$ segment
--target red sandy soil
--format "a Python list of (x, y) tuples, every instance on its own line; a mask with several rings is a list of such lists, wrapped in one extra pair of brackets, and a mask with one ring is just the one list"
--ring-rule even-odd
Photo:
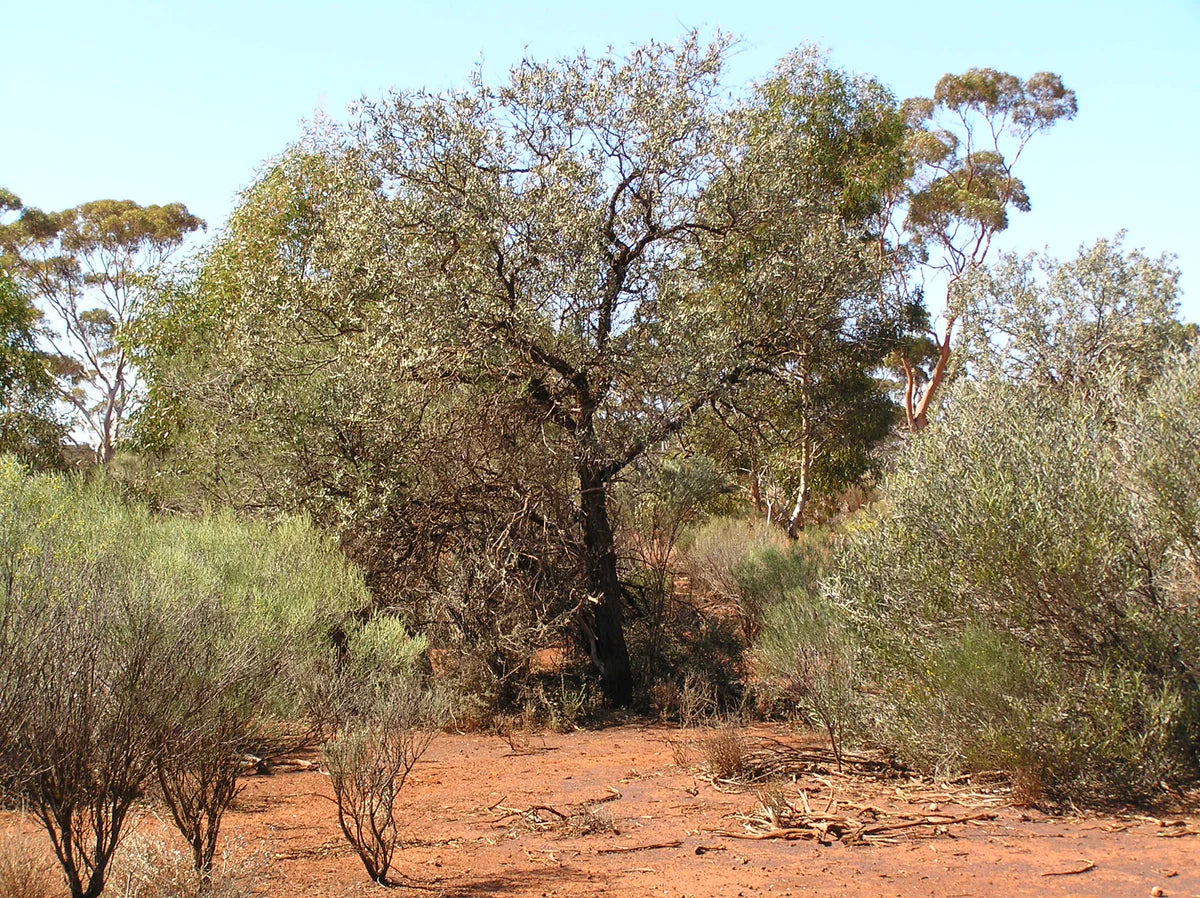
[[(897, 831), (889, 843), (852, 845), (782, 840), (751, 841), (720, 834), (746, 831), (742, 817), (760, 808), (755, 789), (712, 784), (703, 777), (702, 735), (653, 726), (627, 725), (609, 729), (506, 739), (481, 735), (439, 735), (403, 791), (402, 829), (407, 842), (393, 866), (400, 886), (390, 891), (367, 881), (362, 866), (338, 831), (328, 778), (309, 760), (248, 779), (223, 828), (223, 839), (260, 858), (259, 892), (274, 898), (371, 895), (468, 896), (881, 896), (948, 898), (952, 896), (1200, 896), (1200, 822), (1194, 813), (1154, 818), (1136, 813), (1056, 815), (1015, 807), (1006, 796), (963, 785), (941, 786), (904, 777), (877, 779), (796, 771), (781, 782), (786, 795), (795, 802), (802, 788), (814, 809), (872, 804), (888, 812), (969, 816), (994, 811), (994, 819)], [(811, 746), (786, 728), (756, 727), (747, 733), (753, 744)], [(517, 813), (540, 805), (571, 816), (589, 802), (600, 802), (584, 827), (579, 816), (564, 824), (547, 809), (534, 817)], [(680, 768), (671, 742), (692, 741), (691, 762)], [(150, 813), (140, 823), (142, 830), (163, 834), (161, 823)]]

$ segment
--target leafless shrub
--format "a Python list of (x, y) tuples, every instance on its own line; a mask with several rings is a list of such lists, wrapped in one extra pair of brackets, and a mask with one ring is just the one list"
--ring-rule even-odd
[(717, 712), (717, 700), (714, 688), (702, 677), (689, 673), (678, 693), (678, 710), (680, 725), (686, 729), (694, 728), (713, 718)]
[(690, 743), (682, 739), (677, 739), (668, 737), (666, 741), (671, 750), (673, 762), (675, 766), (685, 771), (691, 767), (693, 762), (692, 747)]
[(440, 715), (431, 704), (429, 696), (410, 684), (400, 684), (379, 690), (369, 713), (345, 722), (340, 732), (323, 747), (323, 759), (331, 779), (341, 831), (361, 860), (371, 880), (382, 885), (389, 885), (389, 873), (395, 854), (401, 843), (396, 803), (411, 771), (429, 746)]
[(7, 662), (24, 695), (17, 705), (37, 710), (9, 719), (0, 738), (0, 786), (9, 799), (23, 802), (48, 833), (73, 898), (95, 898), (102, 892), (108, 867), (130, 810), (142, 795), (168, 745), (170, 733), (179, 719), (180, 658), (186, 657), (187, 636), (179, 615), (112, 590), (115, 573), (83, 569), (75, 574), (87, 579), (71, 602), (57, 595), (34, 596), (14, 617), (6, 638), (10, 651)]
[(616, 829), (611, 812), (605, 805), (596, 803), (588, 803), (581, 806), (577, 812), (569, 816), (564, 823), (564, 831), (571, 836), (582, 836), (614, 833)]
[(198, 636), (189, 658), (178, 660), (189, 669), (177, 701), (187, 712), (169, 735), (156, 767), (159, 790), (174, 823), (191, 849), (194, 867), (203, 882), (210, 879), (223, 815), (237, 794), (245, 756), (257, 747), (263, 700), (272, 683), (275, 664), (251, 639), (239, 632), (215, 604), (193, 607), (189, 621)]

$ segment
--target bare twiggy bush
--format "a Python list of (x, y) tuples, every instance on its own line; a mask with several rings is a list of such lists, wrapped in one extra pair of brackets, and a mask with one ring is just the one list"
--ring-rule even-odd
[(51, 876), (52, 863), (33, 844), (28, 836), (10, 833), (0, 836), (0, 898), (52, 898), (58, 893)]
[(564, 824), (566, 833), (572, 836), (582, 836), (614, 833), (616, 829), (611, 812), (605, 805), (596, 803), (588, 803), (581, 806), (577, 812), (568, 817)]
[(686, 729), (694, 728), (713, 718), (717, 712), (717, 701), (714, 688), (702, 677), (689, 673), (678, 693), (678, 711), (680, 726)]
[(397, 816), (397, 801), (410, 773), (430, 744), (439, 716), (428, 695), (406, 682), (377, 690), (369, 712), (347, 721), (340, 732), (323, 747), (323, 759), (331, 780), (341, 831), (362, 862), (371, 880), (382, 885), (389, 885), (389, 871), (401, 841)]
[(691, 768), (693, 761), (693, 757), (691, 745), (687, 741), (680, 739), (668, 738), (666, 741), (670, 748), (672, 754), (673, 764), (682, 770), (687, 770)]
[(276, 670), (273, 659), (245, 634), (239, 633), (232, 620), (212, 603), (193, 608), (189, 622), (199, 635), (190, 657), (179, 660), (189, 668), (178, 700), (189, 712), (170, 736), (157, 766), (158, 788), (176, 826), (190, 847), (194, 868), (203, 881), (210, 879), (223, 815), (239, 791), (239, 779), (245, 765), (244, 757), (260, 744), (258, 722)]
[(11, 641), (8, 663), (21, 669), (18, 676), (34, 710), (10, 721), (0, 736), (0, 783), (6, 795), (23, 802), (48, 833), (73, 898), (95, 898), (103, 891), (106, 873), (130, 810), (141, 796), (166, 748), (180, 709), (175, 703), (180, 691), (178, 659), (186, 656), (186, 638), (178, 616), (106, 590), (107, 577), (95, 576), (78, 591), (84, 597), (73, 603), (48, 595), (39, 607), (27, 607), (5, 636)]
[(301, 591), (293, 578), (285, 591), (263, 585), (273, 574), (248, 575), (252, 567), (272, 558), (280, 567), (320, 573), (334, 588), (330, 602), (364, 599), (360, 581), (326, 558), (328, 547), (303, 538), (308, 530), (283, 527), (279, 533), (225, 519), (189, 521), (158, 518), (120, 500), (101, 483), (32, 475), (0, 459), (0, 803), (24, 806), (46, 831), (73, 898), (100, 896), (129, 814), (157, 779), (195, 852), (198, 868), (210, 867), (221, 814), (233, 795), (242, 739), (260, 704), (260, 694), (281, 692), (253, 675), (261, 659), (283, 650), (278, 622), (287, 620), (288, 639), (307, 650), (315, 642), (317, 597), (291, 595)]

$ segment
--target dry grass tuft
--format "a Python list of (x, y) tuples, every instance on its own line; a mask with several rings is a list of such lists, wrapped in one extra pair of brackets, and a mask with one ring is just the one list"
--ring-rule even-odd
[(728, 726), (715, 729), (704, 739), (701, 745), (711, 776), (716, 780), (728, 780), (742, 778), (748, 772), (750, 753), (750, 746), (744, 734), (738, 729)]
[(0, 898), (54, 898), (59, 890), (50, 875), (53, 865), (36, 847), (31, 837), (11, 833), (0, 836)]
[(104, 893), (115, 898), (255, 898), (265, 894), (258, 886), (266, 871), (267, 861), (265, 855), (249, 853), (235, 846), (227, 849), (216, 858), (210, 882), (204, 883), (194, 868), (190, 853), (169, 847), (158, 839), (136, 835), (126, 841), (117, 857)]

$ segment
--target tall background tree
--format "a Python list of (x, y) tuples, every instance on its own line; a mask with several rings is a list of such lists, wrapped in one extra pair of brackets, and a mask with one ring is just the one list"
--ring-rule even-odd
[(1125, 250), (1123, 233), (1081, 248), (1075, 258), (1061, 261), (1047, 255), (1002, 254), (995, 264), (979, 270), (963, 283), (965, 319), (962, 348), (973, 378), (997, 377), (1046, 389), (1073, 390), (1104, 390), (1112, 374), (1144, 381), (1161, 370), (1166, 352), (1195, 338), (1196, 328), (1178, 321), (1180, 271), (1167, 253), (1153, 259), (1139, 249)]
[[(985, 263), (995, 235), (1008, 228), (1010, 212), (1031, 210), (1027, 189), (1015, 172), (1031, 139), (1060, 121), (1074, 117), (1077, 107), (1074, 91), (1067, 89), (1057, 74), (1039, 72), (1023, 81), (1012, 74), (982, 68), (940, 78), (932, 98), (916, 98), (905, 103), (911, 129), (908, 149), (911, 173), (903, 190), (893, 193), (886, 213), (890, 227), (880, 229), (882, 257), (889, 261), (889, 294), (900, 316), (908, 321), (911, 337), (895, 356), (903, 378), (903, 405), (909, 430), (919, 430), (927, 424), (931, 406), (952, 369), (957, 326), (963, 314), (962, 280)], [(945, 294), (940, 313), (935, 317), (928, 306), (929, 290)]]
[[(142, 277), (158, 268), (182, 243), (187, 235), (205, 226), (181, 204), (141, 206), (131, 201), (100, 200), (55, 213), (24, 207), (18, 219), (0, 227), (0, 263), (26, 294), (41, 304), (46, 316), (42, 336), (60, 362), (56, 376), (60, 398), (70, 406), (72, 428), (93, 447), (97, 461), (106, 464), (112, 460), (138, 388), (138, 375), (119, 336), (137, 313), (145, 285)], [(14, 195), (2, 199), (10, 210), (21, 205)]]
[(730, 431), (724, 436), (707, 428), (706, 445), (744, 477), (757, 511), (782, 524), (793, 537), (804, 527), (813, 493), (828, 500), (873, 470), (872, 447), (890, 433), (893, 406), (874, 373), (895, 344), (896, 329), (872, 303), (879, 285), (872, 272), (868, 250), (874, 217), (882, 213), (885, 197), (903, 183), (905, 122), (890, 91), (873, 79), (833, 69), (822, 55), (809, 48), (786, 57), (740, 113), (741, 143), (746, 148), (735, 180), (742, 205), (738, 230), (712, 249), (714, 288), (728, 292), (727, 305), (737, 319), (728, 326), (758, 342), (753, 355), (764, 363), (759, 378), (715, 405), (709, 418)]
[(53, 375), (55, 359), (40, 349), (38, 337), (41, 315), (4, 271), (0, 271), (0, 452), (15, 454), (26, 463), (41, 469), (53, 469), (63, 465), (62, 449), (66, 436), (66, 427), (59, 419), (55, 405), (57, 396)]

